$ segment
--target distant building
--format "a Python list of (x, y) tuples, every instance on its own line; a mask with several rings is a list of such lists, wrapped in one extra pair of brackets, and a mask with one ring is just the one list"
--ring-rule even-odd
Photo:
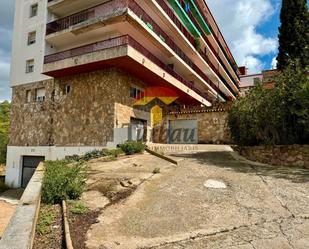
[(256, 74), (247, 74), (247, 70), (245, 67), (241, 67), (240, 66), (239, 71), (241, 73), (240, 78), (240, 92), (241, 96), (245, 96), (245, 95), (249, 90), (255, 86), (260, 83), (262, 83), (264, 87), (268, 89), (272, 89), (274, 87), (275, 81), (274, 83), (274, 78), (278, 72), (276, 69), (266, 70), (265, 70), (260, 73)]

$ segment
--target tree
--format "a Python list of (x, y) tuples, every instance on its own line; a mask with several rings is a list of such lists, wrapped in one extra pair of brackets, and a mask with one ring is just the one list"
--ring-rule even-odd
[(10, 113), (10, 103), (7, 101), (2, 102), (4, 103), (0, 103), (0, 164), (3, 163), (5, 163), (6, 159), (6, 148), (8, 143), (9, 137), (9, 133)]
[(288, 66), (289, 61), (299, 60), (302, 67), (305, 68), (309, 65), (309, 17), (307, 4), (306, 0), (283, 0), (282, 3), (281, 13), (280, 15), (281, 25), (279, 29), (279, 51), (277, 59), (278, 63), (277, 66), (279, 70), (282, 70)]
[(237, 144), (249, 146), (263, 144), (308, 144), (309, 140), (309, 79), (305, 72), (305, 69), (301, 66), (299, 62), (290, 62), (290, 64), (275, 77), (275, 88), (271, 89), (265, 89), (261, 84), (252, 89), (245, 98), (240, 98), (234, 102), (229, 115), (229, 124), (232, 136)]

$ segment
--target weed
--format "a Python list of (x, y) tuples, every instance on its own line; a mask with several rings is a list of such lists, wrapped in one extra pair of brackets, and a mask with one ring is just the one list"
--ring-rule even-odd
[(83, 202), (79, 201), (70, 201), (68, 202), (70, 211), (74, 214), (81, 214), (79, 215), (85, 214), (89, 212), (89, 209)]
[(154, 174), (160, 174), (161, 171), (160, 168), (156, 168), (151, 172)]
[(52, 227), (51, 227), (54, 222), (55, 218), (55, 214), (54, 214), (49, 206), (44, 206), (46, 207), (42, 207), (41, 210), (38, 222), (36, 229), (37, 233), (41, 235), (45, 235), (51, 233), (52, 231)]

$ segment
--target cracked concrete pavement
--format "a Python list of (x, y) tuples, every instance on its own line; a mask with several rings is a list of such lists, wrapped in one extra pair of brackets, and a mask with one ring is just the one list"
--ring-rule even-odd
[[(242, 249), (280, 249), (291, 248), (304, 249), (309, 247), (309, 169), (281, 167), (275, 167), (253, 163), (242, 159), (225, 147), (217, 146), (215, 150), (173, 154), (172, 157), (181, 160), (180, 165), (175, 167), (164, 161), (147, 154), (133, 157), (137, 162), (141, 156), (142, 165), (139, 173), (136, 167), (129, 167), (125, 158), (111, 163), (97, 163), (95, 168), (104, 175), (112, 173), (118, 176), (123, 173), (126, 177), (149, 177), (153, 167), (157, 166), (161, 167), (161, 174), (153, 176), (141, 184), (130, 197), (120, 202), (102, 209), (97, 223), (92, 225), (87, 235), (87, 248), (92, 249), (111, 249), (115, 248), (124, 249), (147, 248), (170, 249), (205, 249), (209, 248)], [(204, 182), (209, 179), (219, 180), (227, 185), (227, 189), (209, 189), (204, 186)]]

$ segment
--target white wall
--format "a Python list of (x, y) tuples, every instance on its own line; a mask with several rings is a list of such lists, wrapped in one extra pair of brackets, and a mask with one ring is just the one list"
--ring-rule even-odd
[(82, 155), (90, 151), (97, 149), (103, 149), (103, 147), (56, 147), (54, 146), (50, 147), (46, 146), (38, 147), (26, 147), (12, 146), (8, 146), (7, 153), (6, 178), (5, 180), (7, 185), (11, 187), (17, 188), (21, 186), (22, 172), (22, 162), (23, 156), (44, 156), (46, 160), (59, 160), (63, 159), (67, 156), (74, 155)]
[[(15, 10), (14, 25), (13, 38), (12, 51), (11, 74), (10, 78), (11, 86), (15, 86), (36, 81), (48, 79), (49, 77), (41, 74), (43, 69), (43, 62), (45, 50), (45, 29), (47, 17), (47, 0), (15, 0)], [(30, 59), (35, 59), (35, 67), (33, 73), (26, 73), (26, 61)], [(28, 33), (36, 30), (36, 43), (31, 45), (27, 45), (28, 37)], [(34, 17), (29, 18), (30, 14), (30, 6), (38, 2), (38, 15)]]

